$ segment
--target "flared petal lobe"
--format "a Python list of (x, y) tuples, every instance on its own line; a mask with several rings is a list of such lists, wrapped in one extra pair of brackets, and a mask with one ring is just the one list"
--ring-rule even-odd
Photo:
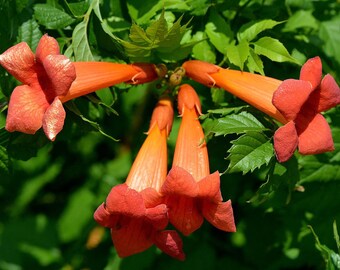
[(38, 89), (31, 87), (27, 85), (22, 85), (15, 88), (12, 94), (9, 102), (6, 123), (6, 129), (10, 132), (17, 131), (22, 132), (28, 134), (35, 134), (37, 130), (41, 129), (44, 114), (49, 105), (43, 92)]
[(319, 91), (317, 91), (318, 99), (318, 106), (317, 111), (320, 112), (326, 111), (340, 104), (340, 89), (335, 80), (331, 75), (327, 74), (328, 75), (325, 75), (321, 82), (319, 89)]
[(60, 51), (59, 46), (57, 40), (52, 37), (51, 37), (46, 34), (44, 35), (43, 35), (39, 41), (38, 45), (36, 49), (36, 60), (40, 63), (42, 64), (46, 57), (50, 55), (60, 55)]
[(321, 60), (319, 57), (315, 57), (310, 59), (302, 66), (300, 73), (300, 80), (310, 82), (313, 90), (317, 88), (321, 81), (322, 75), (322, 65)]
[(50, 106), (48, 106), (44, 114), (43, 119), (43, 128), (44, 132), (48, 138), (52, 141), (54, 141), (57, 135), (62, 129), (63, 128), (66, 115), (66, 113), (60, 100), (56, 97)]

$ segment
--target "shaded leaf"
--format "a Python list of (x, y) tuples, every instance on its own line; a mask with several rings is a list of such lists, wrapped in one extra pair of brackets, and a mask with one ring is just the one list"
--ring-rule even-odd
[(34, 7), (34, 15), (38, 22), (43, 25), (48, 29), (61, 29), (71, 24), (76, 20), (68, 14), (63, 11), (48, 4), (36, 4)]
[(290, 31), (294, 31), (299, 28), (307, 28), (318, 29), (319, 27), (318, 23), (314, 16), (312, 14), (313, 10), (299, 10), (291, 16), (287, 21), (283, 30), (288, 32)]
[(340, 45), (339, 47), (340, 39), (340, 16), (336, 16), (338, 17), (335, 17), (331, 20), (322, 22), (320, 25), (320, 29), (319, 34), (320, 37), (324, 42), (323, 48), (325, 52), (328, 56), (334, 57), (339, 64), (340, 62)]
[(42, 35), (41, 31), (40, 31), (38, 23), (33, 19), (30, 20), (28, 20), (22, 24), (19, 28), (18, 33), (18, 42), (26, 42), (32, 50), (34, 52)]
[(72, 47), (75, 59), (75, 61), (93, 61), (94, 59), (88, 42), (87, 33), (87, 26), (88, 22), (86, 18), (83, 21), (76, 26), (73, 32), (72, 37)]
[(261, 75), (265, 75), (264, 72), (264, 68), (263, 63), (260, 57), (256, 54), (252, 48), (249, 48), (249, 53), (248, 57), (247, 66), (250, 72), (257, 72), (261, 74)]

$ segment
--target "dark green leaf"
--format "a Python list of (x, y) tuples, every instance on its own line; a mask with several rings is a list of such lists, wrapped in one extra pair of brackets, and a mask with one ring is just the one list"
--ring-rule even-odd
[(73, 32), (72, 37), (72, 47), (75, 59), (75, 61), (93, 61), (94, 59), (88, 42), (87, 31), (87, 26), (88, 22), (85, 18), (83, 21), (76, 26)]
[(48, 29), (62, 29), (71, 24), (76, 20), (68, 14), (63, 11), (56, 8), (47, 4), (36, 4), (34, 7), (34, 13), (35, 17), (39, 23), (43, 25)]
[(38, 23), (33, 19), (29, 20), (28, 20), (21, 25), (19, 29), (18, 38), (18, 42), (26, 42), (32, 50), (32, 51), (36, 51), (35, 50), (42, 35), (41, 31), (40, 31)]
[(1, 145), (0, 146), (0, 175), (9, 175), (10, 167), (10, 161), (7, 152), (6, 148)]
[(237, 172), (241, 172), (244, 174), (251, 172), (265, 164), (269, 165), (268, 164), (272, 157), (274, 153), (273, 146), (271, 142), (264, 134), (256, 132), (248, 132), (237, 139), (232, 141), (232, 147), (228, 151), (229, 154), (227, 158), (230, 162), (227, 171), (230, 173)]
[(323, 47), (326, 54), (330, 56), (335, 58), (338, 63), (340, 63), (340, 45), (339, 47), (340, 39), (340, 16), (336, 16), (338, 17), (335, 17), (331, 20), (322, 22), (320, 25), (320, 30), (319, 34), (320, 38), (324, 41), (324, 45)]
[(262, 75), (264, 75), (264, 68), (263, 63), (259, 56), (256, 54), (252, 48), (249, 48), (249, 54), (247, 64), (247, 66), (250, 72), (257, 72), (261, 74)]

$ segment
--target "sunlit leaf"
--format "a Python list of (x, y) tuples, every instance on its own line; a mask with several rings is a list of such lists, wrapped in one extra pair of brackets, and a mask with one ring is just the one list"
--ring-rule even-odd
[(268, 29), (271, 29), (277, 25), (282, 23), (283, 22), (279, 22), (270, 19), (264, 20), (257, 22), (253, 23), (253, 21), (250, 26), (248, 25), (243, 25), (237, 35), (239, 41), (243, 40), (247, 41), (251, 41), (260, 33)]
[(271, 159), (274, 155), (273, 146), (269, 139), (263, 134), (258, 132), (248, 132), (237, 139), (232, 141), (232, 147), (228, 151), (229, 154), (227, 158), (230, 162), (227, 171), (230, 173), (237, 172), (241, 172), (245, 174), (259, 168), (263, 165), (268, 164)]
[(278, 40), (270, 37), (263, 37), (253, 43), (254, 47), (254, 50), (256, 54), (263, 55), (267, 57), (273, 61), (280, 62), (289, 62), (298, 63), (289, 53), (282, 43)]
[(228, 58), (231, 63), (237, 66), (242, 70), (243, 70), (245, 61), (246, 61), (249, 55), (249, 46), (248, 42), (245, 41), (241, 41), (238, 45), (229, 45), (226, 47), (227, 51), (226, 53)]
[(261, 74), (262, 75), (264, 75), (264, 68), (263, 63), (260, 57), (254, 52), (252, 48), (249, 48), (249, 53), (247, 61), (247, 66), (250, 72), (257, 72)]

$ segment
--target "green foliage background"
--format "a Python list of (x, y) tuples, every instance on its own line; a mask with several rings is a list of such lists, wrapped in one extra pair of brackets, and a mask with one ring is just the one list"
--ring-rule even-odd
[[(205, 114), (202, 119), (207, 137), (212, 171), (224, 172), (221, 181), (222, 196), (233, 201), (237, 232), (233, 234), (224, 233), (207, 224), (183, 241), (187, 258), (185, 262), (175, 261), (153, 248), (143, 253), (124, 259), (119, 258), (114, 250), (107, 228), (102, 236), (92, 216), (95, 209), (105, 198), (111, 187), (124, 181), (135, 156), (144, 139), (153, 107), (164, 86), (161, 81), (138, 86), (119, 85), (67, 103), (67, 116), (65, 126), (54, 143), (48, 142), (41, 130), (35, 136), (6, 132), (4, 128), (8, 100), (11, 92), (18, 83), (1, 68), (0, 75), (0, 270), (38, 269), (130, 269), (340, 269), (340, 246), (336, 223), (340, 224), (340, 109), (336, 108), (324, 113), (332, 129), (336, 148), (335, 152), (314, 156), (295, 156), (284, 164), (277, 163), (273, 154), (272, 139), (277, 123), (222, 90), (210, 89), (184, 78), (184, 82), (192, 84), (199, 93)], [(332, 74), (339, 84), (340, 78), (340, 2), (333, 0), (238, 0), (146, 0), (108, 0), (76, 1), (0, 0), (0, 52), (21, 41), (26, 41), (34, 51), (40, 38), (45, 33), (57, 38), (63, 52), (74, 61), (87, 61), (91, 60), (120, 62), (141, 61), (166, 64), (171, 71), (188, 59), (198, 59), (228, 67), (264, 74), (280, 79), (298, 78), (301, 64), (311, 57), (318, 55), (322, 58), (324, 72)], [(179, 122), (176, 118), (169, 142), (170, 158), (173, 153)], [(100, 239), (97, 246), (88, 245), (89, 236), (96, 234)]]

